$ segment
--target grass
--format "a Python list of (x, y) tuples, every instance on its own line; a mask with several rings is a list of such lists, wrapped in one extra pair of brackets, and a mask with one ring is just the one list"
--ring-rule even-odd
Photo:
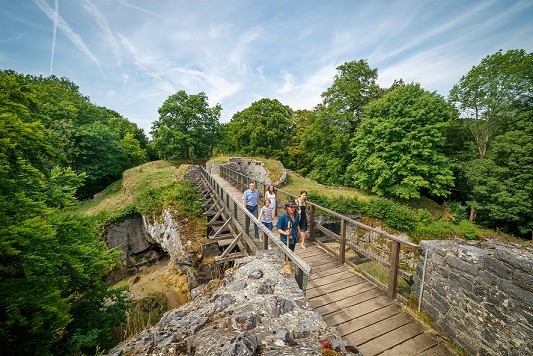
[(154, 161), (126, 170), (123, 174), (123, 178), (109, 186), (95, 199), (82, 202), (78, 208), (79, 212), (92, 216), (104, 211), (108, 211), (119, 210), (134, 203), (137, 194), (147, 188), (162, 188), (170, 185), (175, 181), (181, 179), (188, 168), (187, 164), (176, 167), (173, 163), (166, 161)]
[(321, 184), (292, 172), (289, 172), (286, 184), (281, 188), (295, 195), (299, 195), (301, 190), (305, 190), (309, 192), (314, 192), (320, 195), (331, 197), (334, 196), (350, 198), (356, 198), (365, 201), (369, 200), (372, 197), (355, 188), (339, 187), (329, 187)]
[(201, 215), (201, 205), (193, 192), (194, 188), (187, 185), (183, 178), (184, 174), (188, 171), (190, 165), (163, 161), (154, 161), (126, 170), (123, 174), (123, 178), (109, 186), (94, 199), (81, 202), (76, 212), (89, 216), (95, 216), (104, 222), (118, 221), (136, 212), (147, 215), (156, 216), (165, 208), (175, 205), (177, 211), (183, 211), (192, 215)]

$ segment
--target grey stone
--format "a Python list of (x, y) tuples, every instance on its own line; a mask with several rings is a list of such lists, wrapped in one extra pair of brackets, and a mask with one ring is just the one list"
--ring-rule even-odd
[(280, 330), (278, 330), (276, 334), (276, 338), (283, 341), (289, 341), (291, 338), (290, 332), (288, 330), (284, 329)]
[[(533, 251), (529, 248), (515, 245), (482, 241), (443, 241), (421, 242), (428, 252), (428, 258), (425, 278), (426, 283), (421, 306), (424, 312), (434, 319), (434, 325), (441, 334), (453, 340), (465, 354), (480, 355), (515, 355), (517, 349), (522, 354), (533, 354), (532, 340), (531, 336), (533, 329), (533, 302), (531, 266), (533, 259)], [(421, 278), (421, 269), (417, 274), (417, 278)], [(448, 266), (442, 266), (443, 260)], [(423, 259), (419, 259), (419, 263), (423, 263)]]
[(530, 273), (525, 273), (521, 271), (515, 271), (513, 275), (512, 280), (517, 286), (522, 288), (526, 290), (526, 291), (533, 292), (533, 275), (531, 274), (533, 270), (528, 272)]
[(209, 319), (206, 317), (200, 317), (195, 320), (196, 321), (189, 326), (189, 332), (191, 333), (195, 333), (202, 328), (203, 328)]
[(250, 278), (255, 279), (259, 279), (263, 277), (263, 272), (259, 269), (257, 269), (252, 271), (248, 274), (249, 279)]
[(231, 285), (231, 289), (234, 291), (237, 291), (242, 290), (247, 287), (247, 284), (245, 280), (240, 280), (235, 282)]
[(268, 280), (263, 281), (259, 287), (257, 291), (257, 293), (262, 295), (267, 294), (273, 294), (274, 292), (274, 290), (275, 282), (270, 279), (266, 279)]
[(278, 317), (293, 310), (293, 305), (292, 301), (286, 299), (280, 298), (276, 298), (275, 307), (272, 313), (273, 317)]
[[(109, 353), (138, 354), (188, 354), (198, 356), (225, 355), (250, 355), (259, 353), (264, 356), (293, 355), (320, 355), (321, 345), (317, 340), (327, 337), (338, 348), (341, 354), (350, 354), (337, 330), (327, 326), (320, 315), (309, 307), (303, 293), (299, 288), (294, 277), (282, 274), (283, 258), (279, 255), (260, 252), (240, 267), (226, 273), (235, 276), (231, 284), (221, 284), (217, 289), (201, 293), (193, 300), (165, 314), (159, 323), (117, 346)], [(276, 286), (272, 290), (272, 294), (258, 294), (259, 287), (269, 280), (268, 285)], [(248, 279), (250, 272), (258, 269), (262, 270), (264, 280)], [(233, 284), (242, 280), (248, 281), (246, 287), (240, 291), (233, 290)], [(272, 315), (276, 305), (279, 314), (276, 318)], [(288, 342), (276, 337), (290, 338)], [(288, 334), (277, 333), (281, 330), (286, 330)], [(235, 338), (236, 332), (241, 333)]]
[(255, 355), (257, 349), (259, 345), (257, 337), (253, 334), (249, 333), (248, 331), (244, 331), (229, 343), (223, 350), (221, 354), (231, 356), (242, 356)]
[(496, 284), (500, 290), (504, 290), (508, 292), (511, 296), (517, 299), (522, 302), (532, 305), (533, 303), (533, 293), (518, 286), (511, 282), (507, 280), (501, 280)]
[(176, 340), (176, 335), (174, 334), (169, 334), (164, 332), (154, 333), (154, 346), (156, 347), (160, 347), (165, 346), (170, 344)]
[(234, 303), (234, 302), (233, 298), (229, 295), (223, 294), (225, 295), (221, 295), (215, 302), (215, 309), (217, 310), (221, 310), (226, 308), (232, 304)]
[(470, 275), (473, 276), (477, 275), (478, 271), (478, 267), (462, 260), (454, 256), (447, 256), (446, 261), (448, 266)]
[(495, 258), (491, 256), (487, 256), (483, 259), (482, 266), (482, 267), (491, 271), (497, 276), (504, 279), (507, 279), (511, 277), (512, 272), (511, 268), (498, 259)]
[(240, 330), (250, 330), (256, 327), (261, 318), (254, 312), (250, 311), (239, 315), (236, 315), (231, 318), (231, 322), (233, 329)]

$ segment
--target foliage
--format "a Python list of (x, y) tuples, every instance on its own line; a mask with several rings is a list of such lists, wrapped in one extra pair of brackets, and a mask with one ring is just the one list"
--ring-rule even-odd
[(401, 198), (419, 198), (424, 191), (435, 196), (446, 196), (449, 192), (449, 187), (453, 185), (453, 178), (448, 161), (442, 152), (445, 142), (446, 123), (451, 119), (450, 109), (441, 97), (436, 94), (425, 91), (417, 84), (399, 87), (368, 105), (360, 128), (351, 142), (354, 158), (348, 170), (348, 174), (353, 180), (353, 184), (363, 189), (371, 190), (379, 195), (392, 194)]
[(478, 66), (473, 67), (466, 75), (462, 76), (458, 84), (454, 85), (450, 92), (449, 99), (457, 107), (463, 118), (468, 120), (470, 129), (477, 147), (479, 158), (482, 159), (486, 156), (489, 142), (491, 138), (497, 131), (499, 122), (506, 119), (513, 114), (515, 107), (528, 103), (531, 99), (533, 63), (533, 54), (527, 53), (523, 50), (510, 50), (503, 54), (501, 50), (493, 54), (485, 57)]
[(323, 102), (315, 108), (314, 112), (308, 119), (309, 124), (303, 131), (300, 139), (308, 154), (310, 163), (307, 168), (302, 168), (301, 172), (323, 184), (342, 186), (346, 185), (351, 186), (349, 181), (345, 179), (344, 173), (352, 158), (351, 152), (347, 149), (351, 138), (357, 130), (361, 120), (364, 108), (367, 104), (379, 97), (381, 91), (376, 83), (377, 77), (377, 69), (371, 69), (365, 60), (360, 60), (345, 63), (336, 68), (338, 72), (334, 78), (333, 84), (322, 94)]
[(291, 142), (293, 138), (293, 125), (291, 121), (293, 114), (293, 110), (289, 107), (284, 105), (277, 100), (265, 98), (251, 104), (251, 106), (233, 115), (231, 120), (228, 125), (227, 130), (230, 150), (245, 155), (272, 157), (279, 157), (284, 155), (286, 148)]
[(188, 95), (185, 91), (181, 90), (166, 99), (162, 106), (158, 110), (160, 119), (153, 123), (151, 133), (153, 138), (152, 147), (161, 159), (183, 159), (207, 157), (211, 155), (214, 144), (219, 139), (219, 121), (221, 110), (220, 104), (210, 108), (208, 104), (208, 97), (202, 92), (195, 95)]
[[(41, 152), (32, 148), (35, 144), (28, 141), (24, 148), (33, 153), (27, 156), (33, 166), (43, 172), (48, 172), (54, 167), (72, 168), (75, 174), (81, 176), (85, 173), (87, 177), (77, 193), (80, 198), (90, 197), (112, 181), (118, 179), (122, 171), (146, 157), (147, 139), (143, 132), (135, 125), (111, 110), (91, 104), (87, 98), (81, 95), (77, 86), (66, 78), (33, 76), (17, 74), (13, 71), (0, 71), (0, 113), (2, 120), (12, 124), (17, 120), (43, 126), (42, 139), (50, 143), (47, 147), (48, 152)], [(131, 153), (136, 159), (128, 159), (127, 149), (137, 149)], [(128, 145), (121, 144), (128, 133), (134, 137), (127, 138)]]
[(313, 114), (312, 111), (306, 110), (297, 110), (291, 118), (293, 130), (292, 138), (288, 143), (285, 151), (280, 154), (277, 158), (284, 163), (285, 166), (290, 169), (299, 172), (307, 170), (311, 165), (307, 152), (307, 148), (302, 141), (302, 133), (309, 124), (309, 117)]
[[(41, 79), (18, 76), (10, 72), (1, 72), (0, 85), (5, 89), (0, 94), (0, 241), (0, 340), (7, 354), (71, 354), (79, 348), (92, 352), (100, 345), (105, 345), (113, 325), (119, 324), (124, 317), (122, 296), (107, 290), (101, 280), (118, 261), (114, 252), (107, 249), (93, 220), (77, 215), (64, 213), (60, 209), (74, 206), (77, 190), (83, 183), (85, 175), (62, 165), (68, 140), (58, 141), (58, 131), (52, 131), (50, 118), (45, 114), (43, 97), (58, 95), (54, 100), (62, 97), (53, 89), (71, 90), (72, 96), (78, 98), (77, 88), (67, 82), (52, 78), (41, 83)], [(71, 115), (76, 110), (65, 103), (69, 96), (62, 98), (66, 106), (55, 110), (58, 117)], [(84, 303), (90, 302), (101, 308), (89, 308), (80, 312)], [(82, 346), (76, 340), (76, 335), (83, 335), (85, 339)], [(44, 92), (39, 85), (52, 86), (50, 92)], [(87, 122), (91, 116), (77, 115), (78, 119)]]
[(469, 168), (468, 174), (474, 188), (473, 192), (477, 198), (476, 207), (478, 211), (479, 219), (489, 226), (504, 226), (506, 230), (517, 231), (522, 234), (532, 233), (533, 229), (533, 123), (531, 115), (516, 124), (515, 129), (498, 136), (493, 139), (489, 153), (485, 159), (474, 160)]
[(384, 221), (387, 225), (400, 231), (411, 232), (414, 227), (416, 220), (416, 216), (413, 210), (403, 205), (394, 202), (389, 199), (378, 197), (376, 197), (369, 200), (367, 209), (365, 213)]
[(335, 75), (332, 86), (322, 93), (323, 104), (333, 109), (340, 114), (345, 115), (349, 126), (348, 131), (353, 133), (359, 124), (362, 118), (364, 107), (373, 100), (379, 97), (381, 90), (376, 82), (377, 78), (377, 69), (371, 69), (366, 60), (346, 62), (335, 69), (339, 72)]
[[(532, 103), (531, 95), (533, 88), (533, 53), (527, 53), (523, 50), (510, 50), (503, 54), (501, 50), (484, 58), (479, 65), (472, 68), (450, 91), (449, 99), (457, 108), (471, 132), (473, 141), (477, 150), (477, 160), (483, 160), (489, 156), (493, 139), (499, 135), (503, 135), (508, 131), (512, 131), (517, 118), (523, 118), (522, 112), (530, 112)], [(485, 220), (488, 205), (497, 204), (491, 209), (493, 216), (496, 210), (502, 212), (509, 204), (501, 204), (505, 199), (486, 201), (487, 195), (482, 192), (487, 188), (488, 175), (484, 177), (474, 168), (479, 166), (488, 167), (491, 163), (479, 162), (472, 157), (465, 161), (465, 178), (471, 183), (469, 196), (471, 209), (470, 220), (475, 221), (477, 213), (477, 208), (481, 206), (485, 207)], [(498, 217), (494, 216), (489, 219), (502, 221)], [(521, 231), (530, 231), (530, 228), (520, 228)], [(511, 224), (517, 224), (516, 215)], [(486, 185), (478, 188), (477, 183)], [(519, 190), (526, 189), (522, 184)], [(527, 197), (523, 195), (519, 200)], [(491, 173), (490, 169), (484, 172)], [(523, 226), (524, 222), (518, 223)]]
[(340, 186), (345, 185), (345, 170), (350, 161), (350, 157), (348, 149), (350, 137), (352, 136), (351, 125), (344, 115), (340, 113), (333, 108), (323, 105), (318, 105), (314, 112), (309, 117), (309, 124), (303, 131), (301, 138), (302, 146), (306, 147), (307, 153), (311, 162), (307, 167), (303, 167), (300, 171), (320, 183), (335, 186)]

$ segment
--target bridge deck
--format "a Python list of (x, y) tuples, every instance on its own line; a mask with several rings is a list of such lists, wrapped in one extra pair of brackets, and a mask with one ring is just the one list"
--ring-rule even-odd
[[(397, 302), (389, 298), (386, 293), (368, 281), (348, 266), (340, 264), (333, 256), (313, 243), (309, 243), (305, 251), (298, 244), (295, 252), (313, 268), (307, 285), (306, 296), (315, 310), (321, 314), (327, 324), (337, 328), (344, 339), (352, 345), (357, 346), (364, 356), (379, 355), (454, 355), (444, 344), (440, 337), (428, 330)], [(242, 192), (217, 175), (211, 175), (239, 201), (242, 197)]]

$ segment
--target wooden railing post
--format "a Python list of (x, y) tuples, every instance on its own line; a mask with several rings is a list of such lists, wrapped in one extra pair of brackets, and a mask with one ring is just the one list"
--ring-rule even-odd
[(315, 241), (315, 219), (314, 215), (315, 211), (315, 207), (313, 205), (309, 205), (309, 237), (310, 241)]
[(339, 258), (339, 262), (342, 264), (346, 263), (345, 262), (346, 239), (346, 220), (342, 218), (341, 217), (340, 224), (340, 243)]
[(391, 242), (392, 244), (390, 260), (389, 280), (388, 287), (388, 294), (391, 299), (394, 299), (396, 295), (397, 283), (398, 271), (399, 267), (399, 263), (400, 243), (397, 241), (392, 240)]

